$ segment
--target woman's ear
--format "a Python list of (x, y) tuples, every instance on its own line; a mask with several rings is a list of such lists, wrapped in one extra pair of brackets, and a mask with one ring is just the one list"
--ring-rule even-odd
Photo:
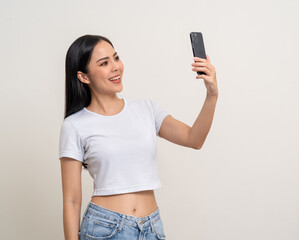
[(83, 83), (90, 83), (87, 76), (85, 75), (87, 74), (82, 73), (84, 72), (78, 71), (77, 74), (77, 78)]

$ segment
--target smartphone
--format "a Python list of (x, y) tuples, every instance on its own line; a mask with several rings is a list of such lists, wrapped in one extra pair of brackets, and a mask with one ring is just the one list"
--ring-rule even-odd
[[(205, 50), (202, 33), (200, 32), (191, 32), (190, 35), (191, 43), (193, 52), (193, 56), (196, 57), (207, 59), (206, 55)], [(198, 76), (199, 75), (203, 74), (206, 75), (206, 73), (204, 72), (197, 71)]]

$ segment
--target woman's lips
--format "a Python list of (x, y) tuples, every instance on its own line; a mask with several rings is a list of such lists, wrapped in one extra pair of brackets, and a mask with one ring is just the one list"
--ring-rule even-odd
[(121, 81), (121, 79), (120, 76), (118, 80), (109, 80), (110, 82), (115, 83), (120, 83)]

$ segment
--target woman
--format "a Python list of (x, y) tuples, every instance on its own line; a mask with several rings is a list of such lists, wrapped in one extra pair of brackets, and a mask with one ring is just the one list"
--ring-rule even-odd
[[(102, 36), (94, 35), (85, 35), (74, 41), (68, 50), (66, 57), (66, 95), (65, 114), (60, 134), (59, 155), (61, 162), (62, 187), (63, 191), (63, 211), (64, 233), (66, 240), (83, 239), (166, 239), (162, 221), (157, 203), (155, 199), (154, 190), (162, 186), (157, 173), (156, 144), (156, 135), (176, 144), (196, 149), (200, 149), (204, 142), (212, 122), (218, 94), (215, 69), (210, 60), (195, 58), (193, 71), (202, 71), (207, 74), (196, 76), (204, 79), (207, 90), (207, 97), (201, 112), (192, 128), (169, 115), (153, 101), (149, 99), (139, 100), (119, 99), (116, 94), (123, 90), (122, 79), (124, 67), (110, 40)], [(80, 225), (81, 201), (82, 197), (81, 182), (81, 174), (82, 166), (87, 169), (94, 180), (94, 191), (91, 199), (86, 208)]]

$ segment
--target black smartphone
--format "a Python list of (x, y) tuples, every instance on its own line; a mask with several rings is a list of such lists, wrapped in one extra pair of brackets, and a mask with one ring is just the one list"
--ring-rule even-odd
[[(202, 33), (200, 32), (191, 32), (190, 35), (191, 43), (193, 52), (193, 56), (196, 57), (207, 59), (206, 55), (205, 50)], [(197, 71), (198, 76), (199, 75), (203, 74), (206, 75), (206, 73), (204, 72)]]

